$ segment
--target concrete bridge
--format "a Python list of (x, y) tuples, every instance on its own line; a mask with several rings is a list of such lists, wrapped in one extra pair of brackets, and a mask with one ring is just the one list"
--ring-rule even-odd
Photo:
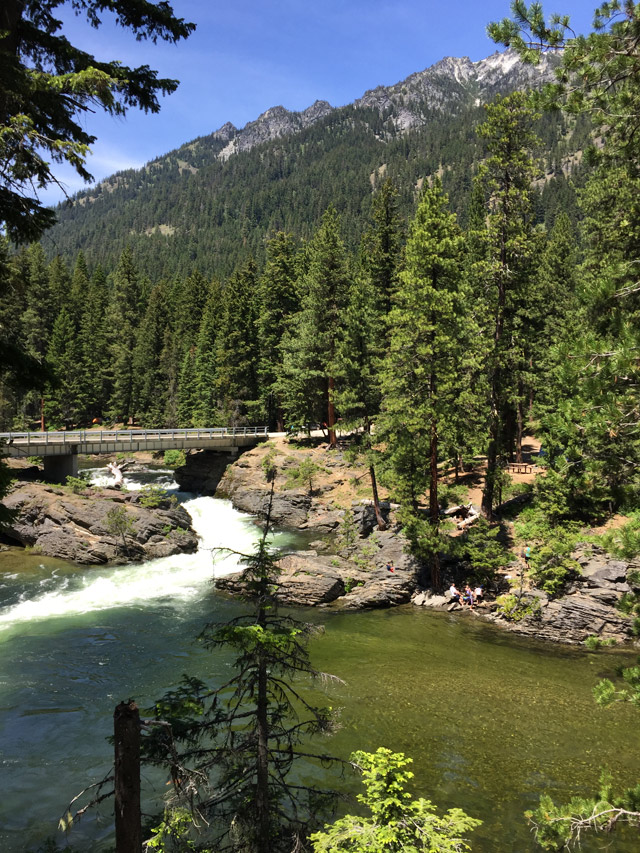
[(252, 446), (268, 438), (268, 427), (238, 427), (231, 428), (173, 429), (147, 430), (90, 430), (47, 432), (18, 432), (0, 433), (0, 441), (4, 444), (2, 448), (7, 455), (15, 457), (43, 456), (45, 478), (54, 482), (64, 482), (67, 476), (78, 476), (78, 454), (104, 454), (131, 453), (141, 451), (159, 451), (171, 449), (207, 449), (236, 454), (239, 449)]

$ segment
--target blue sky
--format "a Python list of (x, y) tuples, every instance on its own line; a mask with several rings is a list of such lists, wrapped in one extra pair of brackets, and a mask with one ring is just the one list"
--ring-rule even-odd
[[(140, 166), (196, 137), (209, 134), (228, 121), (240, 128), (270, 107), (280, 104), (291, 110), (302, 110), (320, 98), (337, 107), (352, 102), (368, 89), (393, 84), (447, 56), (468, 56), (475, 62), (498, 49), (485, 34), (486, 23), (509, 14), (509, 0), (458, 0), (454, 3), (431, 0), (325, 0), (313, 4), (302, 0), (233, 0), (232, 4), (213, 0), (173, 0), (174, 13), (197, 24), (197, 30), (188, 40), (172, 45), (136, 42), (130, 33), (114, 26), (107, 17), (99, 31), (89, 28), (66, 7), (63, 31), (72, 42), (105, 60), (118, 59), (129, 65), (148, 64), (163, 76), (181, 80), (177, 93), (162, 99), (162, 111), (155, 116), (131, 110), (124, 119), (94, 114), (83, 121), (88, 131), (98, 137), (87, 165), (97, 181), (121, 169)], [(545, 5), (546, 11), (568, 13), (577, 32), (589, 32), (596, 0), (561, 0)], [(71, 171), (56, 170), (70, 195), (86, 185)], [(63, 198), (54, 187), (41, 197), (50, 204)]]

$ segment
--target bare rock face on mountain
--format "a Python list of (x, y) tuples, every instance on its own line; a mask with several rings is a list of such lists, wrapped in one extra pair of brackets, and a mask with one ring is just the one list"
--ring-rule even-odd
[[(191, 526), (191, 518), (185, 509), (167, 499), (152, 508), (141, 505), (139, 493), (123, 493), (107, 489), (87, 489), (85, 494), (72, 494), (62, 489), (38, 483), (21, 484), (4, 501), (5, 506), (16, 511), (16, 518), (7, 531), (8, 537), (47, 556), (56, 557), (87, 565), (114, 562), (123, 563), (163, 557), (185, 552), (191, 553), (197, 550), (197, 536)], [(113, 514), (120, 509), (119, 518), (127, 520), (119, 524)]]
[[(496, 52), (486, 59), (474, 63), (467, 57), (457, 58), (447, 57), (430, 67), (414, 74), (392, 86), (379, 86), (368, 91), (353, 103), (353, 107), (375, 109), (384, 117), (385, 132), (391, 135), (424, 125), (433, 119), (433, 112), (454, 112), (461, 108), (491, 100), (498, 94), (521, 88), (537, 87), (553, 78), (553, 66), (548, 57), (543, 57), (537, 66), (524, 65), (513, 50), (508, 50), (503, 53)], [(239, 131), (228, 123), (213, 134), (214, 138), (229, 141), (218, 155), (223, 162), (233, 155), (274, 139), (297, 133), (329, 115), (334, 109), (327, 101), (317, 101), (303, 112), (290, 112), (282, 106), (272, 107)]]
[[(226, 160), (234, 154), (249, 150), (259, 144), (270, 141), (279, 137), (286, 136), (300, 131), (329, 114), (333, 109), (327, 101), (316, 101), (313, 105), (301, 112), (292, 112), (281, 106), (276, 106), (267, 110), (254, 121), (249, 123), (231, 139), (218, 155), (221, 160)], [(222, 128), (216, 133), (221, 134)]]

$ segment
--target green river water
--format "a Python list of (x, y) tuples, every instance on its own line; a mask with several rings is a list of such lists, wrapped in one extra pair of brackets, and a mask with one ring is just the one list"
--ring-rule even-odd
[[(472, 836), (474, 853), (524, 853), (537, 850), (523, 815), (544, 790), (560, 800), (592, 790), (604, 765), (621, 785), (638, 779), (638, 711), (629, 707), (597, 709), (590, 691), (599, 677), (612, 675), (616, 666), (632, 659), (624, 653), (588, 654), (583, 650), (526, 642), (468, 614), (432, 613), (410, 605), (392, 610), (344, 614), (314, 610), (296, 614), (326, 627), (310, 648), (314, 666), (345, 681), (329, 688), (329, 703), (338, 710), (340, 729), (321, 747), (346, 758), (352, 750), (386, 746), (414, 757), (415, 791), (443, 807), (459, 806), (485, 822)], [(229, 618), (241, 606), (217, 596), (211, 584), (211, 546), (220, 545), (247, 550), (256, 536), (255, 525), (224, 502), (199, 497), (186, 503), (204, 540), (201, 552), (137, 566), (85, 569), (12, 550), (0, 555), (0, 851), (9, 853), (34, 850), (54, 833), (57, 821), (73, 794), (106, 773), (110, 764), (109, 736), (114, 705), (132, 695), (144, 706), (177, 682), (184, 671), (218, 682), (228, 673), (229, 657), (205, 652), (192, 642), (206, 620)], [(79, 850), (108, 850), (113, 841), (109, 807), (83, 821), (68, 839)], [(612, 849), (626, 853), (640, 849), (636, 836), (617, 835)], [(142, 784), (148, 797), (161, 796), (165, 781), (146, 776)], [(334, 779), (340, 789), (358, 791), (356, 778)], [(232, 557), (216, 564), (216, 574), (234, 569)], [(600, 849), (600, 843), (584, 845), (586, 851)]]

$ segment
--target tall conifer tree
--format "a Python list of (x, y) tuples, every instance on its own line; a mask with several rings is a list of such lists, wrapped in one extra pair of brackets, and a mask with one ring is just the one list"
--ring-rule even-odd
[[(457, 392), (457, 377), (462, 353), (470, 336), (466, 317), (467, 297), (463, 274), (464, 238), (456, 222), (456, 217), (447, 211), (447, 199), (437, 181), (424, 191), (410, 229), (406, 250), (406, 265), (400, 276), (389, 319), (391, 339), (383, 377), (384, 407), (380, 431), (387, 442), (389, 462), (397, 477), (399, 494), (410, 505), (404, 510), (408, 533), (416, 550), (430, 560), (432, 587), (440, 587), (439, 553), (438, 444), (440, 426), (447, 419)], [(419, 498), (426, 486), (429, 491), (429, 530), (421, 525), (416, 511)]]
[(111, 339), (110, 353), (113, 375), (113, 388), (109, 406), (113, 420), (127, 422), (134, 414), (134, 380), (133, 359), (141, 298), (141, 284), (131, 250), (127, 248), (122, 254), (114, 275), (111, 303), (109, 307), (109, 332)]
[(493, 320), (490, 332), (492, 340), (488, 358), (490, 421), (486, 479), (482, 500), (482, 512), (488, 518), (493, 517), (494, 493), (500, 466), (515, 437), (515, 407), (522, 392), (518, 385), (518, 360), (521, 349), (514, 320), (527, 278), (531, 276), (532, 228), (530, 192), (535, 173), (535, 166), (530, 151), (538, 142), (531, 129), (533, 114), (523, 93), (516, 92), (487, 106), (487, 118), (479, 130), (480, 136), (487, 140), (488, 158), (480, 169), (476, 180), (482, 184), (488, 203), (485, 227), (478, 237), (487, 241), (484, 259), (475, 266), (476, 290), (486, 288), (489, 294), (488, 307)]
[(319, 421), (327, 424), (331, 443), (335, 443), (334, 393), (336, 372), (337, 333), (343, 321), (351, 277), (348, 266), (346, 251), (341, 237), (338, 214), (331, 206), (323, 216), (322, 223), (309, 248), (309, 266), (302, 283), (300, 312), (296, 315), (283, 341), (283, 371), (280, 386), (285, 406), (290, 417), (304, 422)]
[(297, 282), (298, 274), (295, 242), (292, 236), (284, 232), (277, 232), (267, 244), (267, 254), (265, 268), (260, 280), (260, 312), (258, 318), (260, 357), (259, 370), (260, 382), (269, 424), (281, 431), (284, 429), (284, 415), (277, 383), (281, 370), (282, 355), (280, 346), (284, 333), (288, 326), (291, 317), (299, 307)]

